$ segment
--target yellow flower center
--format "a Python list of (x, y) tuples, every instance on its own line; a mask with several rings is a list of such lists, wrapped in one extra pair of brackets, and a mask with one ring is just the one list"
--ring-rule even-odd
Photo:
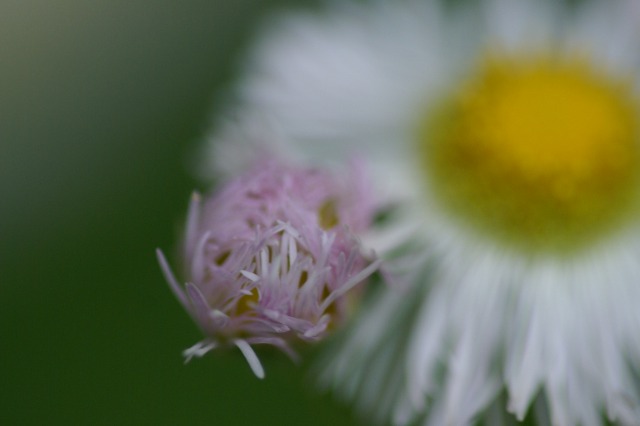
[(628, 84), (606, 78), (582, 61), (560, 62), (544, 57), (528, 61), (494, 58), (485, 61), (476, 75), (449, 98), (436, 116), (427, 121), (420, 135), (420, 149), (435, 200), (449, 215), (483, 233), (517, 245), (530, 251), (573, 250), (617, 227), (631, 217), (638, 204), (638, 178), (640, 166), (640, 150), (638, 144), (638, 109)]

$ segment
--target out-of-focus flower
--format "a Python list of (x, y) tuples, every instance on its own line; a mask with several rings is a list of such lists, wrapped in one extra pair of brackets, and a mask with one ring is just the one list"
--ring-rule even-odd
[[(327, 369), (325, 380), (365, 412), (401, 424), (420, 420), (430, 425), (466, 425), (481, 419), (492, 426), (531, 416), (556, 426), (603, 425), (603, 416), (622, 425), (640, 425), (640, 235), (639, 231), (640, 187), (640, 45), (638, 4), (631, 1), (589, 1), (499, 0), (440, 3), (428, 0), (339, 3), (320, 15), (291, 15), (279, 22), (260, 41), (238, 95), (247, 116), (269, 116), (293, 142), (284, 150), (317, 162), (334, 160), (358, 150), (372, 162), (376, 187), (405, 206), (391, 223), (414, 231), (395, 241), (414, 241), (411, 256), (424, 260), (404, 269), (415, 278), (404, 292), (386, 292), (364, 313)], [(378, 247), (392, 247), (396, 242), (383, 236)], [(513, 415), (505, 415), (503, 394)]]
[(272, 345), (295, 357), (292, 346), (298, 341), (319, 341), (331, 330), (342, 324), (353, 306), (356, 285), (365, 280), (378, 266), (380, 260), (370, 261), (362, 254), (360, 244), (352, 232), (366, 229), (371, 219), (373, 205), (365, 187), (361, 168), (352, 168), (353, 174), (342, 183), (325, 171), (289, 167), (272, 160), (262, 160), (248, 171), (224, 184), (216, 193), (204, 200), (197, 194), (193, 196), (189, 210), (183, 249), (186, 284), (181, 285), (171, 271), (162, 253), (157, 251), (161, 267), (175, 295), (207, 337), (183, 353), (187, 361), (220, 346), (235, 345), (241, 350), (255, 374), (262, 379), (264, 371), (251, 345), (262, 344)]

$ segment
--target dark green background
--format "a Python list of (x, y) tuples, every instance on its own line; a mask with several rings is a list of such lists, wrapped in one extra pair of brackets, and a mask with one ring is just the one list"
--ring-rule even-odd
[(158, 246), (170, 250), (176, 243), (190, 192), (200, 184), (192, 177), (187, 160), (205, 136), (211, 118), (235, 74), (238, 57), (258, 29), (257, 23), (279, 6), (308, 2), (244, 0), (122, 1), (112, 0), (3, 0), (0, 4), (0, 294), (1, 391), (0, 425), (60, 424), (65, 425), (240, 425), (249, 424), (304, 425), (353, 424), (349, 411), (316, 394), (304, 370), (277, 353), (262, 353), (268, 379), (256, 380), (238, 352), (219, 353), (183, 366), (180, 352), (200, 339), (199, 333), (168, 290), (157, 265), (153, 250)]

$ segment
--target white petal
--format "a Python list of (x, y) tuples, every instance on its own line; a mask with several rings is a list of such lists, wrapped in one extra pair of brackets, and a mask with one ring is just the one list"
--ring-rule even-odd
[(241, 339), (237, 339), (233, 342), (240, 350), (244, 356), (251, 369), (257, 378), (262, 379), (265, 377), (264, 370), (257, 356), (249, 344), (245, 341)]

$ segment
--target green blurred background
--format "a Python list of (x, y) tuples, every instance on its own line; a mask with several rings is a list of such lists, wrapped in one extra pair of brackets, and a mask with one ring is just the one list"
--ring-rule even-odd
[(0, 209), (1, 396), (0, 425), (62, 424), (67, 425), (237, 425), (252, 424), (299, 425), (354, 424), (347, 409), (316, 393), (303, 367), (296, 366), (279, 353), (262, 353), (268, 379), (257, 381), (238, 352), (215, 354), (183, 366), (180, 351), (198, 341), (201, 336), (168, 290), (157, 265), (153, 250), (158, 246), (171, 251), (176, 243), (190, 192), (195, 188), (203, 189), (190, 173), (187, 159), (197, 148), (237, 71), (238, 59), (264, 18), (279, 7), (312, 3), (307, 1), (216, 0), (150, 1), (86, 0), (1, 0), (0, 7)]

